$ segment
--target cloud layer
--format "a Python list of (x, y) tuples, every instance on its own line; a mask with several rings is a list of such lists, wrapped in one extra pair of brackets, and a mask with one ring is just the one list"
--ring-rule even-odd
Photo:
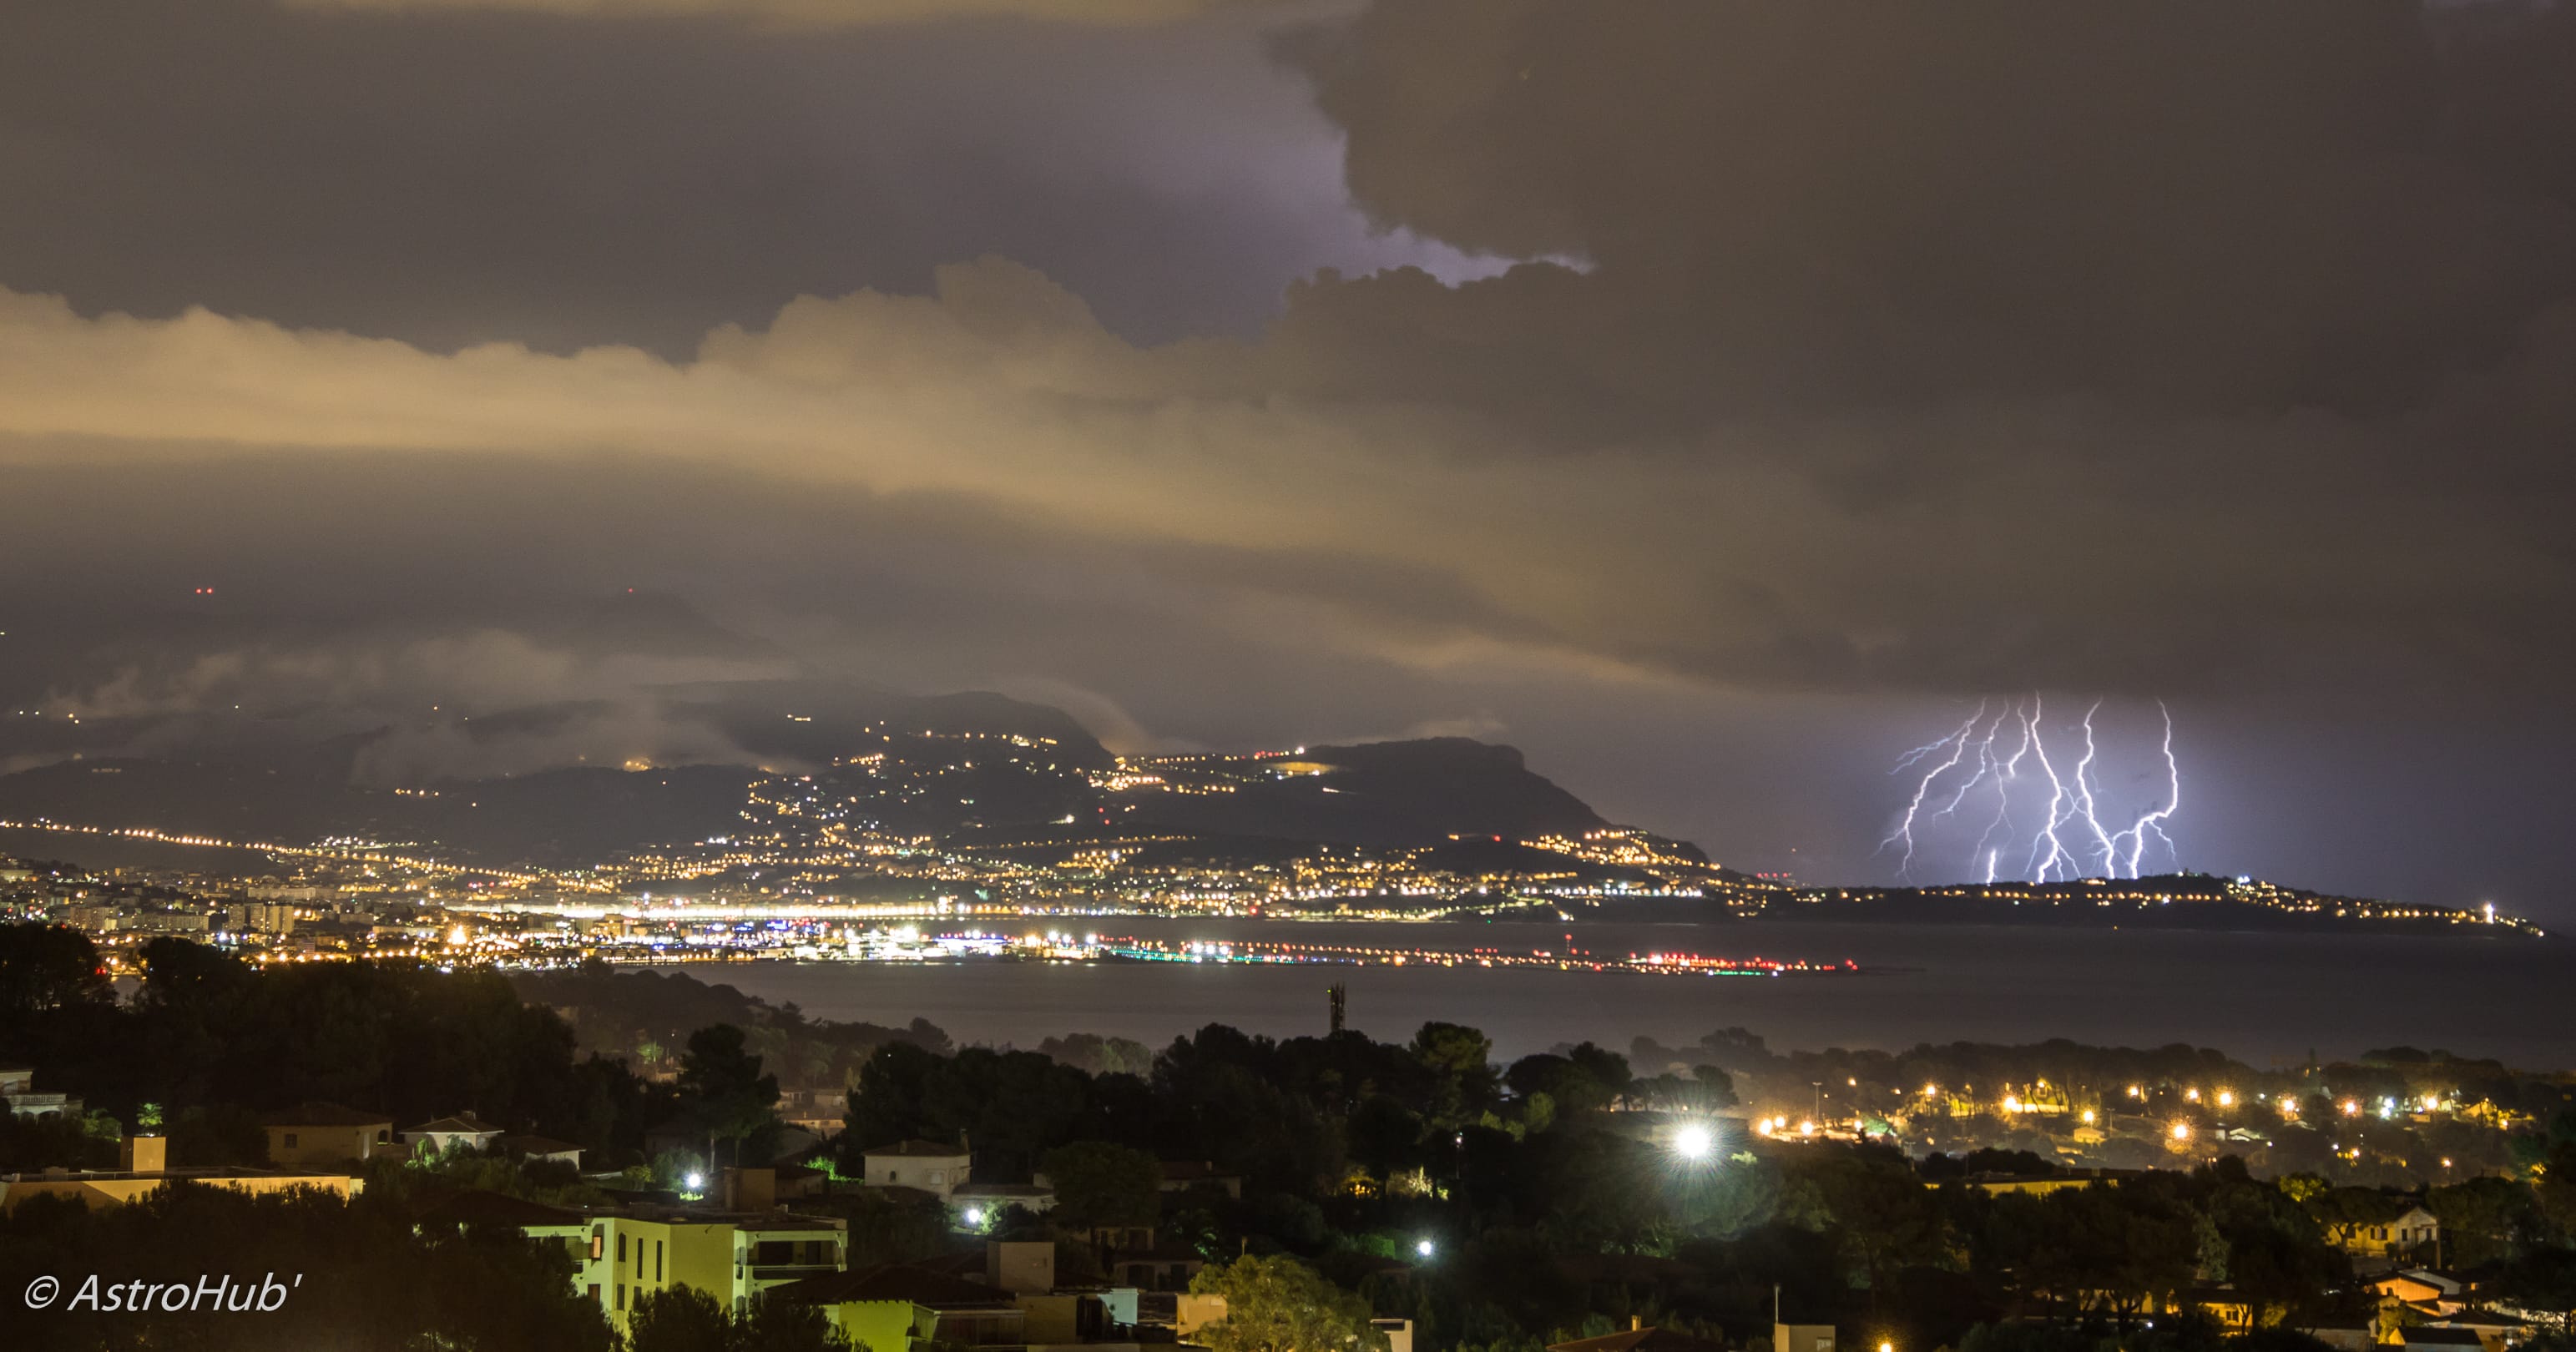
[[(2494, 780), (2454, 839), (2516, 838), (2567, 804), (2566, 756), (2576, 404), (2576, 11), (2535, 6), (1963, 4), (1924, 14), (1846, 8), (1388, 0), (1351, 21), (1292, 30), (1227, 12), (1107, 33), (1018, 24), (790, 37), (739, 24), (566, 22), (525, 14), (241, 11), (253, 39), (215, 58), (236, 90), (276, 62), (292, 98), (215, 100), (238, 171), (176, 166), (189, 110), (135, 89), (131, 108), (0, 93), (0, 164), (62, 218), (132, 232), (90, 247), (61, 225), (0, 224), (0, 468), (22, 513), (0, 540), (7, 698), (144, 714), (226, 704), (384, 712), (447, 700), (592, 709), (506, 750), (421, 745), (409, 767), (615, 754), (720, 758), (633, 696), (672, 671), (829, 672), (928, 689), (987, 686), (1058, 699), (1127, 747), (1474, 728), (1558, 756), (1604, 805), (1756, 862), (1862, 875), (1888, 747), (1989, 692), (2035, 688), (2174, 700), (2218, 767), (2204, 861), (2360, 888), (2445, 878), (2457, 858), (2394, 837), (2435, 785)], [(2379, 755), (2416, 769), (2334, 814), (2278, 808), (2320, 766)], [(870, 279), (834, 260), (878, 245), (911, 206), (965, 257)], [(399, 35), (438, 73), (492, 68), (489, 120), (396, 72)], [(100, 17), (40, 6), (55, 48), (110, 50), (143, 4)], [(993, 97), (893, 128), (906, 97), (852, 102), (853, 72), (929, 101), (950, 80)], [(381, 133), (382, 167), (335, 145), (319, 107)], [(2526, 849), (2492, 876), (2529, 883), (2571, 860)], [(1243, 87), (1227, 93), (1173, 74), (1204, 53)], [(404, 99), (296, 72), (373, 71)], [(1210, 301), (1187, 278), (1271, 279)], [(850, 173), (841, 137), (882, 146)], [(158, 227), (109, 206), (167, 203)]]

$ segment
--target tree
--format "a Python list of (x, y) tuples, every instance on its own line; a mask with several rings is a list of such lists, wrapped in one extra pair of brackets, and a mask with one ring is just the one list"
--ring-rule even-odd
[(712, 1138), (738, 1142), (772, 1123), (780, 1092), (776, 1076), (762, 1073), (762, 1058), (746, 1052), (744, 1030), (731, 1024), (718, 1024), (692, 1032), (682, 1058), (678, 1084), (688, 1110)]
[(1247, 1255), (1227, 1264), (1205, 1268), (1191, 1282), (1192, 1293), (1224, 1296), (1227, 1310), (1221, 1321), (1200, 1330), (1199, 1338), (1214, 1352), (1386, 1352), (1386, 1337), (1370, 1325), (1371, 1309), (1359, 1296), (1329, 1282), (1305, 1264), (1286, 1256)]
[(76, 929), (50, 924), (21, 924), (0, 927), (0, 1013), (23, 1015), (70, 1006), (109, 1004), (113, 997), (94, 945)]
[(660, 1290), (638, 1290), (629, 1315), (628, 1352), (732, 1352), (732, 1320), (721, 1304), (711, 1295), (695, 1287), (679, 1285)]
[(1044, 1155), (1041, 1168), (1058, 1194), (1054, 1215), (1067, 1226), (1079, 1229), (1152, 1226), (1159, 1217), (1161, 1164), (1149, 1153), (1105, 1142), (1085, 1141), (1054, 1148)]

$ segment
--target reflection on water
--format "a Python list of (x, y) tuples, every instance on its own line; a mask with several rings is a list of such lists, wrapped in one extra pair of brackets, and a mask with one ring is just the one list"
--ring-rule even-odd
[[(1435, 967), (1204, 967), (1175, 964), (1058, 965), (976, 961), (938, 965), (735, 963), (690, 965), (695, 974), (823, 1017), (897, 1023), (924, 1016), (962, 1040), (1033, 1046), (1046, 1036), (1083, 1030), (1158, 1043), (1213, 1020), (1276, 1036), (1322, 1032), (1326, 1025), (1325, 987), (1336, 981), (1349, 987), (1351, 1027), (1399, 1040), (1429, 1019), (1471, 1023), (1489, 1032), (1507, 1056), (1586, 1038), (1622, 1049), (1638, 1034), (1685, 1042), (1720, 1027), (1746, 1026), (1777, 1048), (1888, 1047), (1957, 1040), (2027, 1042), (2059, 1037), (2104, 1044), (2213, 1046), (2258, 1064), (2400, 1044), (2497, 1057), (2530, 1069), (2576, 1067), (2576, 1022), (2564, 1017), (2563, 980), (2576, 953), (2561, 941), (1773, 923), (1713, 926), (1294, 925), (1286, 935), (1304, 941), (1432, 947), (1585, 948), (1613, 954), (1679, 950), (1736, 957), (1857, 961), (1879, 974), (1834, 980), (1592, 974)], [(1100, 918), (1086, 930), (1185, 940), (1283, 936), (1277, 922)]]

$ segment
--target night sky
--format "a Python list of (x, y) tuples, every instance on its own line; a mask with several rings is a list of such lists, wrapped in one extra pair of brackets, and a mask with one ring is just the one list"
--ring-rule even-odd
[[(0, 771), (70, 755), (181, 750), (234, 705), (296, 735), (441, 707), (579, 709), (523, 739), (390, 742), (376, 772), (406, 780), (608, 759), (725, 760), (732, 748), (659, 705), (670, 681), (824, 674), (921, 691), (993, 689), (1066, 707), (1116, 749), (1235, 748), (1452, 733), (1508, 742), (1609, 816), (1699, 841), (1723, 862), (1831, 883), (1893, 880), (1880, 840), (1915, 784), (1890, 766), (1976, 711), (2043, 694), (2053, 755), (2097, 699), (2105, 805), (2130, 816), (2165, 793), (2158, 700), (2172, 711), (2183, 797), (2169, 825), (2183, 866), (2576, 921), (2576, 543), (2576, 6), (2506, 0), (1847, 5), (1567, 0), (8, 0), (0, 38), (0, 704), (84, 719), (0, 718)], [(1944, 839), (1915, 876), (1970, 874), (1968, 842)]]

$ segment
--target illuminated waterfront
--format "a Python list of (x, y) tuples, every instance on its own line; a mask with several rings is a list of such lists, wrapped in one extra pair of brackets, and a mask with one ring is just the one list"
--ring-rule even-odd
[[(2051, 1035), (2106, 1045), (2215, 1045), (2255, 1059), (2348, 1055), (2379, 1046), (2437, 1047), (2534, 1066), (2576, 1067), (2576, 1030), (2561, 1016), (2566, 948), (2558, 941), (2506, 943), (2377, 935), (2228, 934), (1873, 924), (1747, 922), (1722, 926), (1588, 925), (1570, 931), (1584, 949), (1622, 954), (1687, 948), (1860, 965), (1866, 979), (1818, 981), (1666, 981), (1607, 974), (1416, 964), (1317, 969), (1263, 964), (956, 962), (857, 965), (782, 961), (689, 963), (686, 970), (822, 1017), (898, 1022), (925, 1016), (964, 1040), (1026, 1043), (1045, 1033), (1088, 1031), (1160, 1043), (1213, 1020), (1279, 1036), (1322, 1029), (1324, 984), (1349, 986), (1353, 1027), (1398, 1038), (1428, 1019), (1471, 1021), (1516, 1054), (1587, 1038), (1621, 1048), (1639, 1034), (1687, 1040), (1726, 1026), (1746, 1026), (1778, 1047), (1900, 1047), (1965, 1039), (2019, 1043)], [(1319, 941), (1362, 945), (1538, 948), (1566, 941), (1567, 929), (1510, 924), (1442, 926), (1330, 925)], [(1256, 921), (1131, 919), (1119, 929), (1176, 943), (1259, 939), (1278, 932)], [(2408, 1000), (2412, 989), (2475, 991), (2474, 999)]]

